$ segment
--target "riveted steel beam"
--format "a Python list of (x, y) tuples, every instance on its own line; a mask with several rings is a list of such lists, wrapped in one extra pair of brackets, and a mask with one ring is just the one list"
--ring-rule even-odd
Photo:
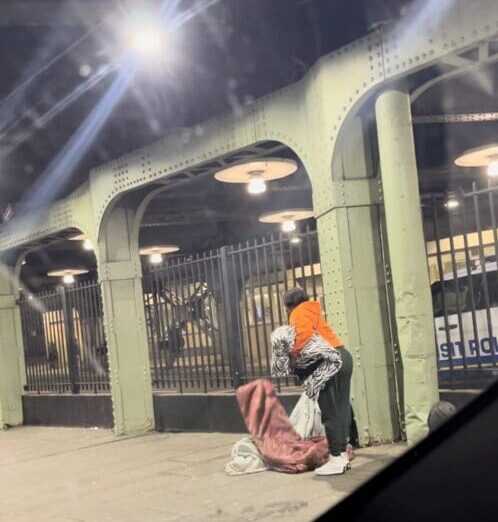
[(451, 123), (466, 123), (487, 122), (498, 121), (498, 112), (485, 112), (483, 113), (472, 113), (450, 114), (419, 115), (412, 118), (413, 124)]

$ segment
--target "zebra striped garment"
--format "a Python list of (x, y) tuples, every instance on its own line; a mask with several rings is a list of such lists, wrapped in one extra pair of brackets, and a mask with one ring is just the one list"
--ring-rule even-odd
[[(313, 333), (313, 336), (300, 352), (294, 363), (296, 369), (305, 369), (318, 361), (322, 361), (317, 367), (304, 381), (306, 395), (311, 399), (317, 401), (320, 392), (328, 381), (339, 371), (342, 365), (342, 359), (339, 351), (333, 348), (319, 335)], [(291, 371), (290, 353), (295, 343), (296, 333), (294, 327), (285, 325), (275, 329), (271, 336), (272, 348), (272, 375), (276, 377), (284, 377), (290, 375)]]

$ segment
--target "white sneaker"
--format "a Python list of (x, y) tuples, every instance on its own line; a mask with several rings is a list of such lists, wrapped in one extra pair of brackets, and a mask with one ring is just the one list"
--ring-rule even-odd
[(315, 474), (320, 476), (337, 475), (343, 474), (347, 470), (350, 465), (348, 460), (342, 456), (330, 456), (329, 461), (320, 467), (315, 470)]
[(347, 468), (345, 469), (350, 470), (351, 468), (351, 466), (348, 454), (347, 452), (343, 452), (342, 451), (341, 456), (345, 461), (347, 464)]

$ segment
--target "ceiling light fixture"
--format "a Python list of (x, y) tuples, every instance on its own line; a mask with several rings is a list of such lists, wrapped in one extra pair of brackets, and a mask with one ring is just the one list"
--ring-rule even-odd
[(491, 160), (487, 167), (487, 172), (490, 177), (498, 177), (498, 159)]
[(293, 219), (289, 218), (286, 218), (282, 223), (282, 229), (283, 231), (288, 233), (293, 232), (296, 230), (296, 223)]
[(222, 182), (235, 184), (240, 183), (247, 184), (247, 190), (249, 194), (256, 195), (264, 193), (267, 189), (267, 182), (283, 178), (295, 173), (298, 167), (295, 160), (283, 158), (268, 158), (260, 160), (251, 161), (244, 163), (237, 163), (215, 173), (215, 179)]
[(69, 273), (63, 276), (62, 280), (64, 284), (72, 284), (75, 282), (75, 278), (73, 274)]
[(149, 261), (153, 264), (159, 264), (161, 263), (163, 259), (163, 255), (161, 253), (157, 252), (150, 254), (149, 259)]
[(93, 250), (93, 246), (92, 242), (88, 239), (85, 239), (83, 242), (83, 249), (87, 251), (89, 251)]
[(453, 210), (459, 207), (460, 203), (458, 199), (455, 197), (454, 193), (450, 192), (448, 195), (448, 198), (445, 204), (445, 207), (449, 210)]
[(315, 215), (312, 209), (287, 209), (286, 210), (274, 211), (263, 215), (259, 217), (259, 221), (263, 223), (271, 223), (280, 224), (283, 231), (287, 233), (293, 233), (297, 228), (297, 221), (309, 219)]
[(254, 172), (251, 177), (247, 185), (247, 189), (250, 194), (255, 195), (261, 194), (266, 192), (267, 188), (265, 180), (261, 174), (261, 172)]
[(156, 245), (158, 246), (144, 247), (140, 248), (139, 252), (141, 256), (148, 256), (149, 263), (155, 264), (159, 264), (163, 261), (164, 255), (165, 255), (180, 251), (180, 247), (176, 245)]
[(498, 177), (498, 144), (494, 143), (472, 149), (467, 151), (454, 160), (456, 165), (462, 167), (479, 167), (487, 169), (487, 174), (491, 177)]
[(81, 269), (65, 268), (67, 269), (55, 270), (51, 271), (46, 274), (50, 277), (56, 277), (61, 278), (64, 284), (73, 284), (75, 281), (75, 276), (85, 274), (86, 274), (90, 271), (86, 269)]

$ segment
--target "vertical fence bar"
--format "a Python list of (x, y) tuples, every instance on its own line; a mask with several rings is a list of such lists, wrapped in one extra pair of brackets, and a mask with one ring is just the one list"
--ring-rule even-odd
[[(173, 348), (176, 353), (176, 361), (173, 361), (173, 368), (176, 364), (180, 392), (183, 393), (183, 388), (185, 384), (188, 388), (187, 373), (187, 368), (185, 356), (185, 352), (182, 346), (178, 346), (176, 332), (177, 327), (173, 301), (173, 297), (176, 292), (176, 282), (174, 264), (173, 262), (166, 265), (161, 273), (162, 280), (164, 284), (164, 274), (166, 277), (166, 284), (169, 294), (169, 298), (164, 292), (166, 319), (166, 324), (169, 332), (174, 332), (173, 341)], [(167, 299), (169, 299), (169, 303), (171, 310), (171, 319), (169, 315)], [(183, 340), (183, 331), (181, 328), (180, 332)], [(167, 354), (165, 356), (167, 360)]]
[[(41, 383), (42, 383), (40, 367), (42, 357), (47, 358), (47, 349), (46, 344), (42, 353), (41, 349), (39, 354), (37, 350), (32, 350), (32, 354), (31, 367), (32, 382), (34, 390), (39, 394), (41, 390)], [(30, 350), (33, 346), (33, 342), (30, 328), (32, 323), (33, 323), (31, 311), (31, 304), (28, 298), (23, 304), (24, 311), (23, 318), (25, 322), (25, 330), (29, 338), (29, 343)]]
[(305, 266), (303, 258), (302, 245), (302, 240), (301, 238), (297, 236), (299, 240), (300, 238), (301, 240), (297, 243), (293, 243), (290, 239), (289, 244), (289, 248), (292, 253), (294, 247), (298, 249), (298, 258), (301, 270), (303, 290), (304, 290), (306, 294), (308, 294), (307, 285), (307, 279), (305, 271)]
[(87, 330), (88, 326), (88, 312), (86, 304), (86, 299), (88, 292), (88, 282), (82, 282), (77, 288), (74, 293), (76, 304), (75, 309), (77, 313), (77, 319), (79, 327), (79, 339), (81, 344), (79, 348), (80, 374), (81, 388), (90, 391), (95, 382), (94, 375), (90, 362), (89, 356), (91, 348), (88, 339), (88, 334)]
[[(240, 242), (235, 252), (232, 252), (233, 270), (233, 274), (237, 273), (235, 265), (235, 258), (237, 256), (240, 273), (242, 299), (239, 293), (239, 288), (237, 283), (236, 288), (237, 290), (236, 294), (238, 299), (238, 307), (243, 303), (244, 317), (246, 329), (247, 346), (244, 339), (241, 341), (245, 349), (244, 352), (244, 361), (245, 379), (247, 379), (249, 375), (254, 375), (255, 373), (253, 346), (251, 332), (251, 326), (249, 317), (249, 309), (247, 296), (246, 279), (244, 268), (244, 260), (242, 243), (241, 245)], [(247, 366), (247, 356), (249, 359), (250, 369), (251, 373), (249, 374)]]
[(225, 319), (228, 348), (231, 361), (232, 378), (235, 389), (242, 384), (242, 367), (240, 339), (237, 316), (238, 300), (236, 290), (237, 286), (237, 279), (234, 272), (230, 270), (229, 261), (229, 252), (227, 247), (220, 248), (220, 258), (221, 280), (223, 294), (223, 298), (225, 305)]
[[(284, 275), (284, 292), (287, 292), (289, 288), (288, 286), (287, 269), (287, 265), (284, 254), (283, 245), (283, 238), (281, 232), (278, 237), (279, 250), (282, 267)], [(295, 273), (294, 275), (294, 287), (295, 285)]]
[[(452, 389), (454, 386), (454, 382), (453, 359), (451, 347), (451, 342), (447, 309), (446, 288), (445, 289), (444, 271), (442, 263), (442, 258), (438, 220), (436, 199), (432, 197), (433, 222), (436, 244), (437, 259), (439, 278), (441, 285), (441, 290), (442, 304), (444, 315), (444, 327), (446, 338), (446, 343), (448, 351), (448, 356), (449, 374)], [(439, 360), (439, 347), (437, 348), (438, 360), (438, 368), (442, 364)]]
[(167, 298), (166, 286), (164, 277), (165, 272), (169, 270), (162, 266), (159, 271), (154, 271), (153, 290), (154, 299), (153, 303), (156, 308), (155, 320), (157, 332), (155, 346), (157, 353), (157, 358), (160, 369), (160, 375), (162, 383), (162, 388), (166, 387), (170, 388), (176, 386), (174, 375), (176, 359), (180, 349), (177, 342), (176, 335), (171, 335), (172, 331), (176, 332), (175, 325), (170, 326)]
[[(170, 275), (173, 286), (171, 290), (170, 300), (172, 313), (172, 319), (171, 332), (175, 329), (180, 322), (178, 317), (178, 313), (177, 309), (181, 299), (178, 288), (181, 287), (180, 274), (178, 267), (179, 260), (171, 261)], [(182, 361), (182, 365), (184, 376), (184, 384), (185, 388), (189, 388), (189, 383), (191, 363), (188, 339), (188, 332), (185, 331), (184, 347), (181, 351)]]
[[(60, 334), (57, 321), (58, 317), (54, 314), (49, 312), (53, 311), (49, 303), (55, 300), (54, 294), (48, 292), (44, 292), (39, 296), (33, 296), (30, 310), (30, 314), (33, 321), (36, 321), (36, 317), (40, 314), (45, 327), (47, 325), (49, 342), (46, 346), (42, 360), (40, 361), (39, 370), (41, 389), (46, 391), (57, 390), (64, 390), (60, 377), (60, 369), (65, 361), (60, 359), (57, 334)], [(48, 310), (46, 321), (44, 321), (44, 312), (40, 312), (38, 308), (42, 310)], [(52, 340), (54, 344), (54, 350), (51, 350), (51, 344)]]
[(253, 373), (253, 379), (256, 375), (261, 376), (262, 366), (261, 347), (259, 331), (258, 311), (256, 305), (254, 282), (254, 276), (251, 257), (252, 254), (249, 241), (246, 241), (245, 247), (247, 256), (249, 289), (250, 303), (254, 326), (257, 354), (258, 370)]
[[(448, 216), (449, 237), (452, 271), (454, 280), (456, 297), (456, 308), (458, 319), (458, 327), (460, 339), (459, 347), (466, 379), (468, 378), (467, 369), (467, 360), (465, 350), (466, 345), (463, 325), (463, 321), (461, 301), (461, 296), (457, 266), (455, 252), (454, 237), (454, 233), (452, 221), (452, 215), (449, 211)], [(458, 343), (454, 343), (454, 346), (458, 346)]]
[[(271, 253), (272, 265), (274, 268), (274, 276), (277, 295), (278, 322), (279, 326), (283, 324), (282, 301), (282, 297), (280, 292), (279, 275), (279, 269), (278, 260), (276, 256), (275, 244), (275, 240), (273, 235), (270, 236), (271, 248)], [(285, 265), (283, 268), (284, 276), (285, 279)]]
[(318, 294), (317, 296), (316, 278), (314, 268), (314, 261), (312, 253), (311, 244), (311, 236), (310, 232), (308, 227), (305, 236), (306, 239), (308, 256), (310, 267), (312, 281), (313, 295), (313, 299), (317, 301)]
[[(228, 367), (224, 364), (224, 376), (227, 369), (229, 386), (235, 388), (235, 379), (234, 381), (235, 370), (232, 366), (232, 361), (230, 339), (228, 333), (228, 312), (227, 310), (228, 304), (225, 300), (225, 285), (230, 283), (223, 277), (228, 277), (229, 269), (232, 268), (232, 275), (236, 286), (235, 291), (238, 300), (237, 307), (240, 305), (240, 298), (238, 294), (236, 265), (234, 255), (227, 251), (225, 264), (227, 268), (223, 268), (222, 253), (222, 249), (217, 250), (218, 258), (217, 269), (219, 285), (219, 292), (221, 303), (221, 311), (220, 318), (222, 315), (223, 319), (222, 331), (220, 335), (226, 351)], [(244, 371), (247, 372), (245, 357), (243, 357)], [(220, 311), (220, 305), (217, 310)], [(239, 341), (242, 345), (240, 338)]]
[(87, 348), (88, 352), (87, 356), (92, 377), (94, 394), (97, 394), (101, 388), (101, 370), (97, 352), (97, 346), (98, 342), (97, 333), (97, 318), (92, 306), (93, 298), (93, 294), (95, 290), (95, 281), (89, 281), (86, 287), (85, 293), (86, 319), (87, 323), (88, 341)]
[(468, 278), (471, 300), (471, 313), (474, 336), (476, 343), (476, 355), (477, 365), (479, 369), (482, 367), (480, 352), (479, 338), (479, 334), (477, 322), (476, 309), (474, 279), (472, 272), (470, 257), (470, 248), (468, 242), (468, 227), (466, 198), (463, 199), (462, 217), (464, 233), (463, 235), (464, 241), (464, 246)]
[[(496, 293), (498, 293), (498, 235), (497, 228), (495, 207), (494, 200), (494, 191), (497, 187), (490, 184), (488, 187), (488, 200), (491, 218), (491, 224), (493, 232), (493, 238), (495, 257), (495, 261), (497, 264), (497, 268), (496, 275), (497, 279), (496, 284), (497, 284)], [(493, 354), (492, 361), (493, 366), (496, 367), (497, 363), (498, 349), (498, 342), (493, 337), (491, 342)], [(497, 306), (498, 303), (493, 303), (493, 306)]]
[[(260, 251), (265, 249), (263, 241), (260, 245), (255, 239), (254, 243), (255, 249), (255, 257), (257, 280), (259, 291), (261, 309), (263, 330), (264, 354), (266, 358), (266, 362), (265, 365), (260, 367), (260, 375), (264, 375), (266, 377), (270, 377), (271, 373), (271, 369), (269, 343), (267, 329), (265, 307), (265, 303), (262, 279), (262, 272), (260, 264)], [(266, 287), (268, 292), (268, 286), (266, 282)]]
[(38, 358), (41, 363), (41, 356), (46, 357), (47, 352), (46, 348), (42, 351), (38, 351), (34, 349), (34, 341), (32, 340), (31, 327), (31, 318), (29, 296), (28, 299), (21, 303), (23, 311), (22, 317), (24, 324), (24, 329), (29, 340), (28, 349), (31, 353), (31, 362), (26, 361), (26, 366), (30, 365), (32, 380), (31, 382), (33, 390), (40, 394), (40, 384), (41, 384), (39, 363)]
[[(275, 328), (275, 315), (273, 303), (273, 284), (270, 277), (268, 261), (268, 245), (264, 237), (262, 241), (263, 253), (263, 261), (265, 281), (267, 286), (268, 294), (269, 307), (270, 317), (270, 325), (272, 332)], [(278, 298), (278, 288), (275, 289)]]
[[(206, 280), (208, 285), (208, 295), (209, 321), (211, 325), (211, 344), (210, 348), (213, 355), (213, 365), (215, 376), (215, 387), (220, 387), (220, 380), (217, 348), (217, 344), (219, 336), (215, 325), (212, 307), (213, 295), (211, 290), (209, 281), (214, 281), (212, 271), (213, 255), (211, 251), (208, 254), (204, 253), (203, 256), (204, 268), (206, 276)], [(214, 305), (216, 308), (216, 299), (214, 296)]]
[(69, 344), (67, 328), (65, 326), (63, 302), (59, 287), (50, 297), (55, 306), (59, 307), (57, 310), (56, 319), (52, 324), (52, 329), (57, 339), (57, 345), (62, 353), (63, 366), (64, 372), (64, 382), (63, 389), (67, 392), (71, 392), (69, 358)]
[(100, 284), (94, 282), (93, 290), (91, 294), (91, 298), (92, 316), (95, 323), (96, 333), (96, 347), (95, 351), (96, 357), (96, 362), (101, 370), (99, 378), (99, 390), (109, 390), (109, 375), (108, 370), (109, 366), (108, 361), (108, 352), (104, 331)]
[(80, 379), (79, 374), (77, 353), (75, 344), (74, 327), (72, 313), (72, 308), (68, 299), (67, 291), (64, 287), (61, 292), (62, 304), (63, 310), (64, 326), (66, 334), (66, 342), (68, 354), (68, 365), (70, 386), (73, 394), (78, 394), (80, 390), (80, 385), (79, 383)]
[[(160, 317), (161, 313), (158, 301), (159, 287), (157, 279), (157, 271), (147, 273), (150, 287), (150, 298), (148, 297), (147, 307), (149, 318), (149, 340), (152, 353), (153, 375), (153, 383), (154, 387), (160, 387), (164, 386), (164, 376), (162, 370), (162, 364), (160, 355), (161, 349), (161, 343), (164, 338), (164, 330), (162, 326)], [(160, 382), (162, 386), (158, 386)], [(152, 299), (152, 304), (149, 300)]]
[[(196, 349), (196, 366), (198, 365), (197, 354), (197, 350), (200, 349), (200, 364), (202, 371), (202, 386), (205, 393), (207, 393), (207, 383), (208, 377), (212, 384), (211, 366), (208, 353), (208, 376), (206, 376), (204, 357), (204, 344), (202, 336), (200, 315), (203, 306), (202, 291), (204, 281), (200, 271), (200, 262), (199, 257), (197, 254), (190, 264), (191, 270), (193, 294), (189, 299), (189, 312), (192, 316), (192, 328), (194, 340), (195, 342), (195, 331), (197, 326), (197, 338), (199, 345)], [(202, 293), (198, 295), (200, 291)]]
[(89, 391), (93, 389), (93, 393), (97, 393), (97, 384), (96, 373), (93, 361), (94, 361), (93, 352), (93, 337), (91, 328), (92, 322), (90, 314), (89, 301), (90, 290), (92, 282), (83, 282), (81, 290), (80, 301), (83, 312), (79, 312), (78, 316), (80, 328), (81, 340), (82, 344), (81, 351), (82, 366), (84, 364), (85, 370), (87, 373), (87, 378), (82, 379), (86, 384), (85, 388)]
[(483, 236), (480, 213), (479, 210), (479, 197), (476, 182), (473, 182), (473, 195), (472, 197), (474, 205), (474, 209), (476, 224), (478, 235), (479, 254), (481, 267), (483, 289), (484, 293), (484, 300), (486, 312), (486, 316), (488, 329), (491, 360), (494, 360), (493, 352), (494, 350), (493, 329), (490, 306), (489, 289), (486, 268), (486, 259), (484, 251)]
[(184, 320), (186, 325), (187, 339), (187, 345), (190, 339), (190, 347), (188, 344), (189, 354), (194, 362), (190, 366), (192, 381), (199, 389), (202, 385), (199, 368), (195, 335), (195, 325), (191, 322), (190, 334), (188, 329), (190, 311), (189, 313), (190, 299), (190, 279), (188, 271), (188, 265), (191, 263), (186, 261), (179, 264), (182, 275), (184, 278), (184, 282), (181, 286), (182, 290), (182, 307), (183, 313), (182, 320)]
[(198, 304), (200, 310), (197, 310), (199, 325), (199, 335), (201, 338), (201, 347), (203, 352), (206, 352), (201, 357), (202, 363), (204, 367), (204, 359), (206, 356), (207, 360), (209, 383), (212, 389), (214, 385), (213, 376), (213, 363), (211, 355), (211, 350), (209, 340), (209, 328), (213, 326), (211, 321), (207, 324), (209, 319), (206, 315), (206, 307), (210, 308), (209, 303), (210, 295), (207, 274), (207, 265), (204, 256), (197, 255), (197, 275), (199, 282), (201, 285), (201, 297)]

